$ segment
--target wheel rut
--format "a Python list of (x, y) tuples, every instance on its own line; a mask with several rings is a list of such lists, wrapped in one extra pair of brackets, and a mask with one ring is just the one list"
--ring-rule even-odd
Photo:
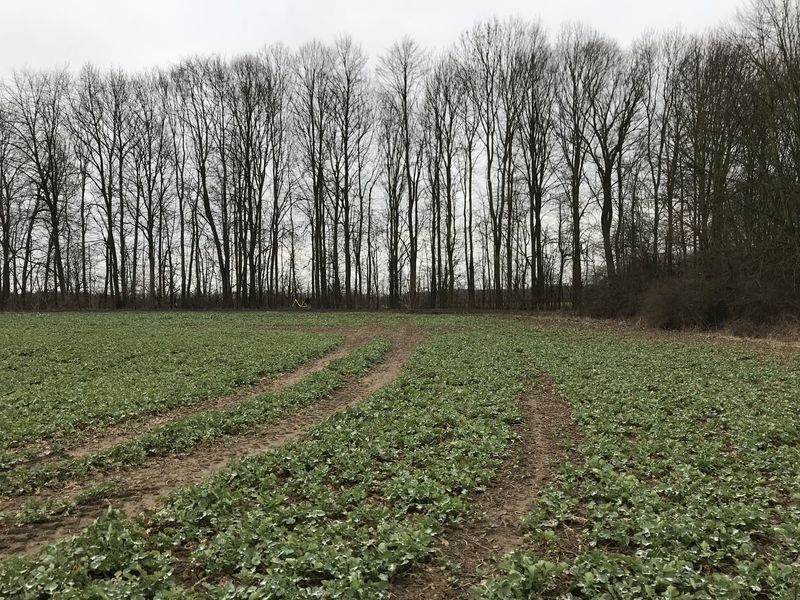
[(522, 519), (535, 505), (536, 499), (567, 455), (563, 442), (568, 439), (577, 439), (578, 433), (568, 402), (558, 392), (550, 378), (543, 376), (529, 384), (519, 401), (522, 420), (515, 428), (520, 437), (512, 446), (509, 457), (502, 463), (488, 490), (475, 498), (474, 516), (464, 523), (446, 529), (440, 537), (433, 560), (396, 577), (387, 596), (392, 600), (433, 600), (469, 598), (471, 587), (498, 573), (498, 561), (506, 554), (524, 545), (526, 532)]
[[(266, 425), (256, 432), (228, 439), (202, 447), (186, 455), (154, 459), (141, 466), (119, 472), (111, 471), (93, 479), (86, 485), (112, 481), (121, 481), (125, 491), (116, 497), (75, 507), (69, 514), (40, 523), (10, 527), (0, 533), (0, 557), (4, 556), (35, 553), (49, 542), (75, 534), (112, 506), (132, 516), (155, 507), (177, 487), (198, 483), (234, 461), (256, 454), (273, 450), (289, 442), (301, 439), (313, 427), (335, 413), (356, 404), (373, 392), (394, 380), (422, 339), (415, 329), (409, 327), (401, 330), (376, 332), (390, 339), (391, 345), (383, 360), (375, 365), (362, 377), (352, 379), (330, 396), (288, 415), (276, 422)], [(373, 329), (371, 334), (362, 340), (376, 336)]]
[[(257, 384), (243, 387), (224, 395), (208, 399), (195, 404), (178, 407), (167, 412), (129, 420), (112, 429), (104, 429), (102, 433), (88, 440), (70, 448), (69, 452), (61, 451), (30, 464), (58, 464), (73, 459), (79, 459), (96, 452), (107, 450), (159, 427), (173, 423), (201, 412), (219, 410), (235, 404), (249, 400), (262, 394), (287, 388), (297, 383), (305, 377), (323, 369), (352, 350), (375, 337), (375, 329), (359, 328), (345, 332), (343, 342), (331, 351), (300, 365), (294, 369), (280, 375), (264, 377)], [(11, 512), (18, 510), (29, 500), (41, 501), (47, 499), (61, 497), (78, 488), (82, 489), (86, 487), (85, 483), (74, 485), (67, 482), (64, 488), (56, 492), (45, 489), (33, 494), (0, 497), (0, 511)]]
[(92, 437), (47, 456), (42, 457), (39, 463), (50, 463), (73, 458), (80, 458), (101, 450), (105, 450), (154, 428), (176, 421), (196, 413), (211, 410), (217, 410), (252, 398), (263, 393), (289, 387), (308, 375), (324, 368), (333, 361), (346, 355), (349, 351), (368, 340), (375, 335), (366, 329), (354, 329), (343, 333), (343, 341), (335, 348), (284, 373), (264, 377), (254, 384), (241, 387), (223, 395), (214, 397), (194, 403), (173, 408), (163, 412), (129, 419), (116, 426), (102, 430)]

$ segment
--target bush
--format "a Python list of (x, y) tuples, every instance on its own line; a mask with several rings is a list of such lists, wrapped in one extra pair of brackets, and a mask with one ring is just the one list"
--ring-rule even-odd
[(665, 329), (680, 329), (688, 327), (714, 328), (720, 325), (729, 317), (730, 311), (726, 296), (726, 291), (720, 286), (712, 281), (688, 277), (673, 277), (652, 283), (643, 294), (640, 313), (649, 326)]
[(626, 278), (613, 280), (603, 279), (587, 288), (584, 303), (584, 311), (587, 315), (598, 318), (631, 317), (637, 314), (641, 283), (637, 278)]
[(788, 294), (785, 282), (757, 271), (756, 267), (741, 260), (742, 268), (736, 272), (711, 260), (698, 264), (693, 260), (674, 265), (677, 273), (670, 275), (663, 273), (662, 266), (641, 258), (628, 264), (612, 278), (601, 276), (585, 288), (584, 312), (591, 317), (607, 318), (639, 316), (649, 326), (665, 329), (700, 328), (716, 328), (725, 324), (733, 334), (748, 337), (761, 337), (773, 331), (779, 334), (784, 329), (796, 333), (796, 327), (786, 325), (786, 318), (800, 318), (800, 304), (797, 294)]
[(789, 313), (781, 313), (764, 317), (754, 316), (748, 313), (740, 317), (737, 312), (737, 317), (731, 320), (726, 326), (731, 335), (744, 338), (761, 338), (768, 337), (793, 341), (800, 339), (800, 319), (797, 315)]

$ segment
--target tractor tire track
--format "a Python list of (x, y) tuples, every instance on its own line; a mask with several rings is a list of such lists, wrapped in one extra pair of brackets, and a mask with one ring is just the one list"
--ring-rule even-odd
[(43, 456), (37, 463), (49, 463), (83, 457), (97, 451), (104, 450), (159, 426), (168, 424), (199, 412), (210, 410), (217, 410), (252, 398), (263, 393), (282, 389), (291, 386), (307, 375), (322, 369), (335, 360), (344, 356), (351, 350), (376, 335), (364, 328), (343, 332), (343, 342), (322, 355), (305, 362), (286, 372), (262, 377), (254, 384), (240, 387), (226, 394), (171, 408), (159, 413), (138, 416), (124, 421), (118, 425), (98, 431), (97, 435), (73, 445), (69, 445), (50, 455)]
[(522, 422), (514, 428), (521, 437), (511, 449), (511, 454), (502, 464), (487, 491), (476, 497), (473, 518), (463, 524), (446, 528), (439, 539), (433, 560), (398, 576), (392, 584), (388, 596), (392, 600), (433, 600), (469, 598), (471, 587), (498, 573), (498, 561), (506, 554), (524, 545), (526, 532), (522, 519), (534, 506), (538, 495), (552, 478), (556, 468), (568, 455), (562, 443), (565, 439), (577, 439), (578, 433), (568, 402), (558, 392), (550, 378), (543, 376), (527, 387), (519, 402)]
[[(158, 414), (143, 415), (125, 422), (111, 429), (106, 428), (97, 436), (72, 447), (67, 453), (61, 452), (46, 456), (27, 465), (42, 464), (58, 464), (73, 459), (79, 459), (100, 451), (107, 450), (159, 427), (173, 423), (201, 412), (219, 410), (235, 404), (249, 400), (267, 392), (278, 391), (292, 386), (305, 377), (323, 369), (336, 360), (343, 357), (357, 347), (366, 343), (377, 335), (385, 333), (382, 328), (363, 328), (351, 329), (343, 332), (344, 339), (340, 345), (325, 354), (300, 365), (287, 373), (262, 378), (257, 384), (240, 388), (225, 395), (207, 399), (194, 404), (181, 406)], [(0, 511), (10, 513), (17, 511), (28, 501), (40, 501), (64, 496), (73, 490), (86, 488), (87, 483), (72, 484), (65, 481), (65, 486), (58, 491), (44, 489), (36, 493), (29, 493), (18, 495), (3, 495), (0, 499)]]
[(198, 483), (234, 461), (256, 454), (273, 450), (289, 442), (303, 438), (311, 428), (337, 412), (354, 405), (376, 390), (392, 382), (399, 374), (421, 339), (414, 329), (408, 327), (401, 331), (385, 331), (379, 332), (390, 340), (391, 346), (381, 362), (376, 364), (363, 376), (351, 380), (330, 396), (297, 411), (276, 422), (264, 426), (257, 432), (223, 440), (200, 448), (186, 455), (154, 459), (144, 465), (120, 472), (112, 471), (85, 483), (89, 485), (106, 481), (123, 480), (125, 487), (124, 495), (102, 501), (75, 507), (70, 514), (41, 523), (9, 527), (0, 532), (0, 557), (4, 556), (35, 553), (49, 542), (75, 534), (112, 506), (132, 516), (155, 507), (177, 487)]

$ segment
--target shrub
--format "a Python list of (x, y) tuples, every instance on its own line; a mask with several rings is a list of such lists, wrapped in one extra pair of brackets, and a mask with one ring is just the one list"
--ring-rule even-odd
[(730, 312), (725, 288), (712, 281), (693, 277), (674, 277), (658, 281), (650, 285), (644, 293), (642, 300), (640, 314), (650, 326), (665, 329), (679, 329), (687, 327), (713, 328), (721, 325), (729, 316)]

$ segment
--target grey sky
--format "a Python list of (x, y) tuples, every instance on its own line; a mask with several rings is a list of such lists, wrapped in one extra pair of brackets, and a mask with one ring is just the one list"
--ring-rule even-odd
[(100, 66), (120, 66), (130, 70), (168, 64), (195, 53), (230, 55), (259, 49), (263, 45), (281, 40), (292, 47), (316, 37), (327, 42), (342, 33), (351, 33), (372, 57), (379, 54), (393, 41), (408, 33), (429, 49), (444, 47), (478, 19), (493, 15), (538, 18), (552, 33), (565, 21), (580, 20), (626, 43), (649, 29), (680, 26), (687, 31), (700, 31), (731, 20), (747, 0), (395, 0), (388, 2), (380, 0), (198, 0), (193, 2), (186, 0), (0, 0), (0, 76), (5, 77), (15, 68), (27, 67), (38, 68), (68, 65), (76, 69), (89, 60)]

